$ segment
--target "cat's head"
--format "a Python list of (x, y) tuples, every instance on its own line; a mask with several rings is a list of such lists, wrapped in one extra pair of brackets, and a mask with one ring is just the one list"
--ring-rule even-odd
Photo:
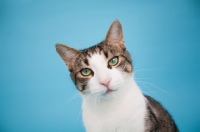
[(83, 50), (78, 50), (62, 44), (56, 44), (56, 49), (58, 53), (64, 61), (68, 67), (69, 71), (71, 72), (70, 75), (73, 81), (80, 92), (84, 95), (96, 96), (97, 94), (100, 97), (106, 98), (114, 95), (128, 83), (127, 81), (132, 77), (132, 62), (129, 54), (125, 47), (123, 36), (122, 27), (119, 21), (116, 20), (112, 23), (104, 41), (98, 44)]

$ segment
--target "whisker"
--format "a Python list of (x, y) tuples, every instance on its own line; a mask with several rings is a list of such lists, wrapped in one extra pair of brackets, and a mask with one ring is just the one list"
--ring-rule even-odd
[[(137, 82), (142, 85), (146, 88), (152, 92), (149, 93), (155, 93), (155, 91), (153, 91), (148, 87), (144, 84), (140, 82)], [(146, 93), (148, 92), (143, 91)]]
[(79, 118), (82, 111), (83, 110), (80, 110), (77, 118), (75, 124), (77, 124)]
[(138, 79), (155, 79), (153, 78), (134, 78), (135, 80)]
[(173, 97), (171, 94), (157, 86), (151, 83), (146, 82), (142, 81), (137, 81), (139, 82), (150, 85), (160, 90), (169, 95)]
[(63, 107), (69, 103), (73, 100), (78, 96), (80, 96), (80, 94), (78, 93), (76, 94), (69, 99), (65, 102), (57, 106)]
[(87, 97), (86, 100), (87, 102), (90, 96), (91, 94), (92, 96), (91, 92)]
[(150, 69), (140, 69), (133, 72), (135, 73), (141, 71), (146, 71), (153, 70), (157, 70), (165, 68), (167, 66), (162, 66), (164, 67)]
[(124, 71), (126, 67), (126, 62), (122, 70), (123, 71)]

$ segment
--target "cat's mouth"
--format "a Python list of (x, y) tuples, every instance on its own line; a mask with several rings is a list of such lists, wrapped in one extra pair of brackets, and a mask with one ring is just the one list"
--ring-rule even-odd
[(108, 89), (107, 90), (104, 95), (110, 94), (116, 91), (117, 90)]

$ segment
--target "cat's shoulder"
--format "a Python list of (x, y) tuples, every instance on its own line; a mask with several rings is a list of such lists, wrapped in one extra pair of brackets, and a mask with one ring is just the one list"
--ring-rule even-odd
[(174, 121), (168, 111), (157, 101), (151, 97), (147, 95), (144, 95), (144, 96), (146, 99), (146, 105), (147, 109), (146, 122), (145, 127), (146, 125), (146, 131), (165, 131), (178, 132), (178, 129)]

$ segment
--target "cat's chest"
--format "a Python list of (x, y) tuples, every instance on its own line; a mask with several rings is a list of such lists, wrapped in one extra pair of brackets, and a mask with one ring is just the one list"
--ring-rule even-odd
[[(132, 132), (133, 130), (138, 132), (142, 132), (144, 129), (144, 122), (145, 110), (144, 105), (137, 106), (138, 107), (136, 110), (135, 106), (137, 105), (133, 105), (134, 102), (125, 102), (128, 104), (120, 104), (124, 102), (122, 102), (115, 106), (114, 105), (111, 109), (105, 108), (103, 111), (101, 107), (101, 110), (97, 109), (99, 108), (93, 109), (92, 109), (86, 106), (84, 107), (83, 105), (83, 117), (84, 125), (86, 126), (87, 132), (124, 132), (124, 131), (128, 132)], [(140, 103), (143, 104), (145, 103)]]
[[(84, 123), (87, 129), (87, 132), (114, 132), (129, 128), (126, 126), (128, 125), (125, 120), (124, 115), (127, 115), (121, 112), (119, 112), (117, 113), (116, 111), (113, 113), (104, 112), (104, 114), (100, 113), (100, 114), (96, 111), (97, 112), (92, 112), (88, 113), (87, 111), (84, 112), (83, 110), (83, 117)], [(128, 132), (127, 129), (126, 131)], [(130, 122), (129, 120), (128, 122)]]

